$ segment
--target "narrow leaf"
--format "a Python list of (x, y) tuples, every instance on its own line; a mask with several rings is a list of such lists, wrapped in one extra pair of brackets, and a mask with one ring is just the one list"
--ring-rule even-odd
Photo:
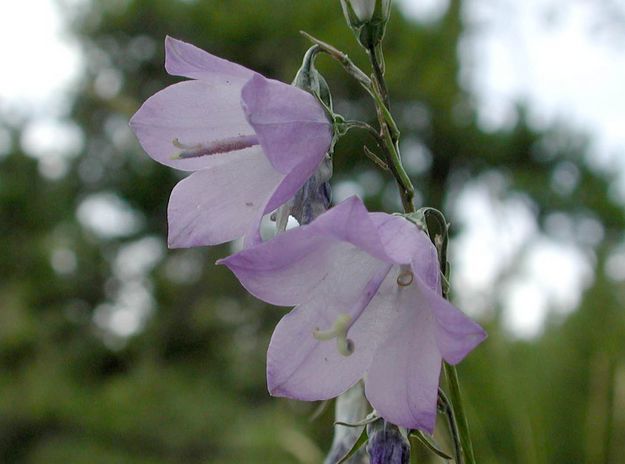
[(422, 432), (418, 430), (412, 430), (409, 436), (416, 439), (424, 446), (432, 452), (442, 458), (446, 460), (452, 460), (453, 458), (449, 455), (440, 449), (440, 447), (436, 444), (432, 438), (426, 435)]

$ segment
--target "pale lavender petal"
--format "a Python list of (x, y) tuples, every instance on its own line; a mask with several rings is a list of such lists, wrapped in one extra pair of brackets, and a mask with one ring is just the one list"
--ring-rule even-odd
[[(257, 141), (254, 131), (247, 121), (240, 105), (240, 86), (233, 84), (210, 84), (200, 81), (186, 81), (168, 87), (149, 98), (131, 119), (130, 124), (145, 151), (158, 162), (181, 170), (197, 170), (221, 164), (236, 150), (248, 147)], [(211, 155), (179, 159), (180, 155), (186, 153), (202, 153), (203, 151)]]
[[(282, 319), (275, 330), (268, 350), (267, 371), (268, 387), (272, 395), (304, 400), (322, 400), (337, 396), (345, 391), (361, 378), (372, 358), (378, 341), (384, 336), (386, 328), (391, 324), (395, 314), (392, 308), (372, 302), (349, 329), (348, 336), (353, 343), (354, 351), (349, 357), (341, 354), (337, 348), (336, 340), (319, 341), (313, 335), (315, 329), (325, 330), (333, 325), (339, 315), (356, 311), (363, 304), (367, 305), (366, 288), (386, 266), (374, 261), (364, 262), (344, 268), (344, 275), (338, 283), (329, 278), (322, 283), (310, 300), (300, 305)], [(381, 285), (390, 286), (388, 279)]]
[[(301, 302), (318, 283), (321, 278), (328, 278), (328, 269), (338, 269), (339, 275), (344, 273), (341, 266), (350, 264), (338, 260), (339, 250), (357, 250), (357, 255), (368, 256), (381, 262), (385, 262), (386, 256), (376, 231), (362, 202), (356, 197), (352, 197), (326, 212), (309, 225), (289, 230), (271, 240), (244, 250), (219, 261), (230, 268), (248, 291), (257, 297), (272, 304), (288, 306)], [(368, 254), (359, 250), (363, 248), (370, 250)]]
[(361, 199), (355, 196), (347, 199), (320, 216), (311, 224), (318, 232), (338, 240), (349, 242), (371, 255), (387, 263), (392, 263), (393, 261), (387, 254), (377, 229)]
[(411, 222), (400, 216), (395, 216), (384, 213), (370, 213), (370, 217), (376, 226), (387, 255), (397, 264), (412, 264), (413, 271), (434, 290), (440, 291), (440, 268), (436, 249), (427, 235)]
[(314, 173), (316, 168), (305, 170), (296, 168), (285, 176), (269, 197), (266, 202), (263, 209), (259, 210), (255, 219), (251, 222), (251, 226), (245, 235), (245, 248), (260, 244), (262, 239), (259, 226), (264, 215), (273, 211), (291, 199)]
[(165, 40), (165, 46), (166, 54), (165, 67), (168, 73), (172, 75), (188, 77), (194, 79), (200, 79), (207, 82), (215, 84), (226, 84), (233, 81), (238, 81), (240, 86), (253, 76), (254, 72), (242, 66), (212, 55), (201, 49), (195, 46), (168, 36)]
[(356, 271), (349, 273), (348, 269), (369, 263), (386, 264), (348, 243), (337, 241), (329, 237), (309, 233), (307, 225), (287, 231), (271, 240), (218, 261), (219, 264), (225, 264), (237, 277), (245, 288), (256, 297), (271, 304), (282, 306), (293, 306), (319, 294), (322, 287), (325, 297), (334, 296), (344, 300), (342, 292), (351, 292), (356, 279), (367, 279)]
[(303, 90), (256, 74), (247, 83), (242, 90), (242, 104), (249, 122), (254, 129), (266, 154), (276, 169), (285, 174), (296, 168), (305, 171), (311, 171), (317, 167), (329, 149), (332, 138), (331, 125), (321, 105), (314, 96)]
[(259, 146), (233, 154), (230, 162), (197, 171), (176, 185), (172, 192), (168, 209), (169, 235), (168, 241), (171, 248), (213, 245), (230, 241), (240, 237), (249, 229), (251, 223), (257, 215), (257, 211), (263, 207), (267, 198), (283, 176), (274, 169), (263, 154)]
[(279, 188), (277, 188), (266, 207), (266, 212), (272, 211), (293, 197), (312, 175), (313, 175), (319, 164), (315, 166), (309, 166), (304, 163), (302, 165), (298, 166), (289, 172), (285, 177)]
[(457, 364), (471, 351), (486, 338), (487, 334), (479, 325), (417, 278), (415, 283), (419, 289), (420, 297), (420, 304), (429, 309), (434, 317), (436, 322), (435, 332), (436, 336), (436, 342), (443, 358), (450, 364)]
[(416, 286), (399, 287), (395, 285), (394, 295), (396, 300), (393, 306), (400, 312), (384, 339), (378, 346), (374, 357), (365, 377), (365, 393), (371, 404), (382, 417), (393, 424), (408, 428), (417, 428), (432, 433), (435, 425), (437, 395), (442, 358), (436, 342), (436, 322), (420, 296)]

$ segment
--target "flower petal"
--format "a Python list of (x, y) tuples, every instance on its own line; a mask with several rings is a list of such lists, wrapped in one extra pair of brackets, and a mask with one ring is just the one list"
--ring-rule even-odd
[[(346, 356), (338, 352), (336, 340), (318, 340), (313, 335), (315, 329), (325, 330), (333, 325), (339, 315), (348, 313), (351, 309), (369, 301), (363, 297), (367, 283), (387, 265), (371, 261), (364, 261), (344, 268), (346, 275), (338, 283), (329, 278), (317, 289), (309, 301), (297, 307), (283, 318), (275, 329), (268, 351), (267, 376), (269, 390), (272, 395), (310, 401), (328, 399), (343, 393), (361, 378), (372, 358), (377, 344), (394, 317), (393, 309), (378, 305), (368, 307), (349, 329), (348, 336), (353, 343), (354, 349), (352, 355)], [(388, 287), (390, 283), (386, 280), (381, 284)], [(368, 256), (360, 252), (360, 259)]]
[(272, 211), (293, 197), (314, 173), (319, 165), (315, 166), (307, 166), (306, 163), (302, 163), (288, 173), (281, 184), (276, 190), (272, 196), (266, 207), (266, 212)]
[(240, 105), (240, 96), (241, 86), (234, 83), (224, 83), (218, 84), (199, 81), (186, 81), (168, 87), (150, 97), (130, 120), (130, 125), (137, 136), (144, 150), (155, 160), (165, 165), (184, 170), (197, 170), (220, 164), (227, 160), (231, 152), (181, 159), (177, 158), (183, 151), (201, 151), (202, 147), (217, 147), (221, 144), (228, 149), (236, 148), (236, 140), (241, 140), (240, 147), (249, 146), (251, 141), (255, 136), (253, 129), (247, 122)]
[(258, 146), (232, 154), (229, 162), (214, 166), (204, 170), (197, 171), (176, 185), (172, 192), (168, 209), (169, 232), (168, 245), (173, 248), (212, 245), (227, 242), (240, 237), (248, 230), (258, 211), (263, 206), (271, 192), (282, 179), (282, 175), (274, 170)]
[(457, 364), (471, 351), (486, 338), (487, 334), (480, 325), (475, 322), (417, 278), (415, 280), (424, 306), (429, 308), (435, 318), (436, 324), (436, 341), (443, 358), (450, 364)]
[[(323, 214), (309, 225), (292, 229), (270, 240), (230, 256), (217, 262), (229, 267), (248, 291), (260, 299), (272, 304), (288, 306), (298, 304), (305, 300), (322, 279), (330, 279), (340, 283), (349, 263), (356, 259), (370, 259), (385, 263), (386, 255), (362, 202), (356, 197), (351, 197)], [(357, 250), (356, 257), (362, 255), (364, 258), (350, 258), (346, 250)], [(362, 248), (373, 251), (369, 253), (361, 252)]]
[(273, 211), (294, 197), (299, 190), (314, 173), (316, 168), (305, 170), (296, 168), (286, 175), (269, 197), (263, 208), (258, 211), (258, 215), (251, 224), (250, 230), (247, 231), (244, 246), (247, 248), (260, 244), (262, 240), (259, 226), (264, 215)]
[(242, 66), (212, 55), (195, 46), (168, 36), (165, 38), (165, 46), (166, 54), (165, 67), (169, 75), (182, 76), (194, 79), (200, 79), (206, 82), (217, 84), (225, 84), (229, 81), (235, 80), (240, 81), (241, 85), (246, 81), (251, 78), (255, 72)]
[(436, 323), (431, 313), (420, 298), (415, 285), (399, 288), (395, 285), (394, 295), (395, 301), (387, 303), (400, 313), (389, 330), (386, 337), (378, 346), (365, 378), (365, 394), (372, 405), (383, 418), (396, 425), (408, 428), (418, 428), (432, 434), (435, 425), (437, 395), (442, 358), (435, 340)]
[(332, 138), (331, 125), (321, 105), (314, 96), (303, 90), (256, 74), (246, 84), (242, 90), (242, 104), (249, 123), (254, 129), (262, 147), (275, 168), (285, 174), (297, 167), (302, 170), (311, 170), (317, 167), (329, 149)]
[(370, 213), (370, 217), (376, 226), (387, 255), (397, 264), (411, 264), (414, 272), (433, 289), (440, 291), (440, 268), (436, 249), (427, 235), (411, 222), (400, 216), (394, 216), (384, 213)]

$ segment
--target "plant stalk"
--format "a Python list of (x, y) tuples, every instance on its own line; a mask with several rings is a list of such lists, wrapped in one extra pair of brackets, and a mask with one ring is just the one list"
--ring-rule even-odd
[(466, 464), (476, 464), (474, 453), (467, 420), (463, 405), (458, 377), (456, 367), (450, 364), (444, 363), (444, 368), (449, 390), (450, 397), (459, 433), (463, 457)]

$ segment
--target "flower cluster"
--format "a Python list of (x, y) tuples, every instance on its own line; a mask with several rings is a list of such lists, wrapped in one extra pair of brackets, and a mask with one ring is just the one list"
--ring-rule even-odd
[[(232, 270), (245, 288), (259, 299), (278, 306), (296, 306), (277, 325), (268, 350), (267, 377), (270, 394), (302, 400), (322, 400), (336, 397), (363, 379), (366, 397), (380, 416), (396, 425), (433, 432), (442, 360), (455, 365), (486, 337), (483, 329), (442, 297), (440, 268), (437, 251), (427, 235), (403, 216), (368, 212), (360, 199), (353, 197), (320, 214), (327, 206), (327, 153), (331, 150), (334, 135), (332, 117), (318, 95), (266, 78), (246, 68), (211, 55), (191, 45), (167, 37), (165, 66), (169, 73), (192, 79), (166, 88), (148, 99), (129, 122), (146, 152), (159, 163), (193, 172), (173, 189), (168, 210), (170, 247), (213, 245), (245, 236), (245, 249), (218, 262)], [(296, 205), (290, 211), (303, 224), (262, 243), (259, 233), (260, 220), (283, 205)], [(369, 17), (369, 11), (352, 1), (353, 12)], [(321, 197), (314, 208), (307, 207), (305, 198)]]

